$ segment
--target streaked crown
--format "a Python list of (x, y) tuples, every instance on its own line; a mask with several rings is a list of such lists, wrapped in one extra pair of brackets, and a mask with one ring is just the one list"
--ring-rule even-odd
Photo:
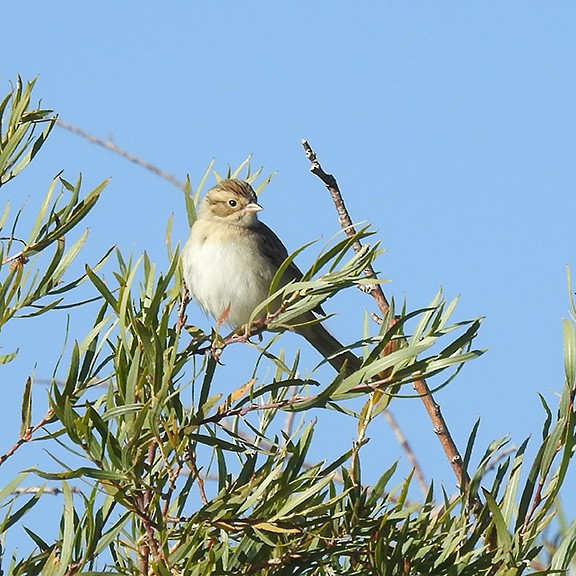
[(224, 219), (231, 223), (246, 225), (251, 225), (255, 219), (255, 213), (261, 209), (257, 202), (257, 197), (252, 187), (248, 182), (237, 179), (224, 179), (219, 182), (211, 189), (207, 193), (201, 206), (201, 215), (208, 218)]

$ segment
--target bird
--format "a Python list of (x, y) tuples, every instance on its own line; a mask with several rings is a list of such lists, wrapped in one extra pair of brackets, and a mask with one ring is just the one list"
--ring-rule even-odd
[[(288, 256), (287, 249), (279, 238), (268, 226), (258, 219), (258, 214), (263, 208), (259, 203), (255, 192), (249, 183), (240, 179), (228, 178), (221, 180), (209, 190), (199, 204), (197, 215), (181, 254), (183, 279), (190, 295), (207, 315), (223, 320), (233, 329), (238, 329), (247, 324), (257, 306), (269, 297), (269, 289), (274, 275)], [(296, 319), (294, 330), (305, 338), (338, 372), (348, 376), (361, 367), (360, 359), (351, 352), (343, 349), (342, 344), (317, 320), (318, 316), (308, 311)], [(302, 273), (294, 263), (290, 262), (281, 278), (280, 287), (302, 278)], [(318, 314), (324, 313), (318, 308)]]

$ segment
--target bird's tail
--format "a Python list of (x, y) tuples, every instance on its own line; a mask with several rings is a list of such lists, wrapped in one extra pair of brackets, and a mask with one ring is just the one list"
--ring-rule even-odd
[(344, 350), (342, 344), (333, 336), (328, 331), (323, 325), (319, 323), (302, 325), (297, 328), (297, 332), (303, 336), (339, 373), (345, 368), (344, 374), (347, 376), (359, 370), (361, 366), (361, 362), (359, 358), (351, 352)]

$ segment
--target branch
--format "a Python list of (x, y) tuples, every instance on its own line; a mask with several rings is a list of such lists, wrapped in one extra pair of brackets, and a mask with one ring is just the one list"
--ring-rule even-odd
[(55, 123), (62, 128), (87, 140), (92, 143), (111, 151), (125, 158), (131, 162), (153, 173), (167, 181), (181, 190), (185, 191), (185, 184), (169, 173), (162, 170), (156, 166), (127, 151), (120, 148), (110, 139), (105, 140), (97, 137), (75, 126), (66, 123), (58, 119)]
[(429, 490), (426, 482), (421, 468), (407, 439), (400, 428), (395, 418), (388, 408), (383, 414), (387, 422), (397, 439), (401, 447), (404, 451), (414, 471), (414, 475), (425, 498)]
[[(469, 485), (469, 478), (463, 467), (462, 459), (441, 412), (440, 407), (434, 400), (426, 381), (421, 379), (414, 382), (414, 388), (422, 400), (432, 422), (434, 431), (440, 440), (441, 444), (459, 483), (460, 488), (464, 490)], [(305, 153), (311, 164), (310, 169), (326, 186), (332, 198), (337, 212), (340, 225), (349, 237), (353, 236), (356, 232), (351, 219), (345, 205), (335, 177), (331, 174), (326, 173), (322, 168), (315, 153), (305, 138), (302, 143)], [(389, 303), (381, 288), (380, 284), (373, 284), (367, 291), (374, 299), (383, 317), (385, 317), (389, 309)], [(363, 273), (369, 278), (376, 278), (376, 273), (370, 264)], [(352, 246), (357, 253), (362, 247), (360, 242), (356, 241)]]
[[(18, 487), (11, 491), (11, 495), (33, 494), (37, 494), (42, 491), (42, 494), (58, 496), (63, 494), (64, 490), (59, 487), (35, 486), (30, 486), (26, 487)], [(69, 486), (68, 489), (72, 494), (83, 494), (79, 487), (73, 486)]]
[(191, 471), (194, 475), (197, 482), (200, 495), (203, 505), (207, 506), (209, 502), (205, 491), (204, 482), (204, 478), (200, 474), (196, 464), (195, 455), (192, 451), (192, 449), (188, 448), (186, 461), (190, 467)]
[[(356, 232), (343, 199), (336, 180), (334, 176), (325, 172), (322, 168), (314, 152), (311, 148), (307, 140), (301, 140), (307, 157), (311, 163), (310, 169), (312, 173), (319, 177), (326, 186), (331, 196), (338, 214), (338, 220), (341, 227), (348, 237), (355, 236)], [(385, 316), (389, 308), (389, 304), (379, 284), (375, 284), (366, 286), (366, 292), (370, 294), (375, 300), (382, 314)], [(378, 277), (370, 264), (364, 272), (367, 277), (376, 279)], [(362, 248), (360, 241), (355, 241), (353, 247), (357, 254)]]
[(211, 423), (217, 423), (226, 418), (237, 416), (243, 416), (250, 412), (255, 411), (279, 409), (282, 409), (288, 406), (295, 405), (304, 400), (302, 397), (295, 395), (289, 399), (284, 400), (268, 404), (251, 404), (241, 408), (234, 408), (223, 410), (203, 419), (194, 422), (194, 426), (199, 426)]
[[(149, 508), (152, 501), (153, 495), (151, 486), (147, 486), (145, 490), (135, 495), (132, 499), (135, 511), (141, 519), (142, 525), (146, 534), (146, 538), (141, 541), (138, 550), (138, 563), (141, 574), (148, 574), (150, 551), (156, 563), (166, 564), (167, 560), (161, 545), (156, 539), (154, 532), (154, 524), (149, 517), (150, 512)], [(157, 449), (156, 441), (152, 441), (149, 445), (146, 461), (149, 469), (152, 469)]]
[(0, 456), (0, 466), (11, 456), (24, 444), (28, 442), (32, 439), (33, 434), (39, 429), (47, 424), (52, 418), (54, 414), (53, 409), (49, 409), (43, 418), (34, 426), (29, 428), (19, 440), (4, 454)]

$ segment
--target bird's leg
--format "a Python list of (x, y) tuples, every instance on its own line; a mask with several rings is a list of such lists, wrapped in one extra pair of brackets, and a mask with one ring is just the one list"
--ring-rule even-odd
[(222, 339), (219, 335), (220, 328), (225, 321), (229, 314), (231, 306), (229, 303), (227, 307), (217, 319), (211, 349), (211, 353), (214, 359), (219, 360), (223, 349), (226, 343)]

